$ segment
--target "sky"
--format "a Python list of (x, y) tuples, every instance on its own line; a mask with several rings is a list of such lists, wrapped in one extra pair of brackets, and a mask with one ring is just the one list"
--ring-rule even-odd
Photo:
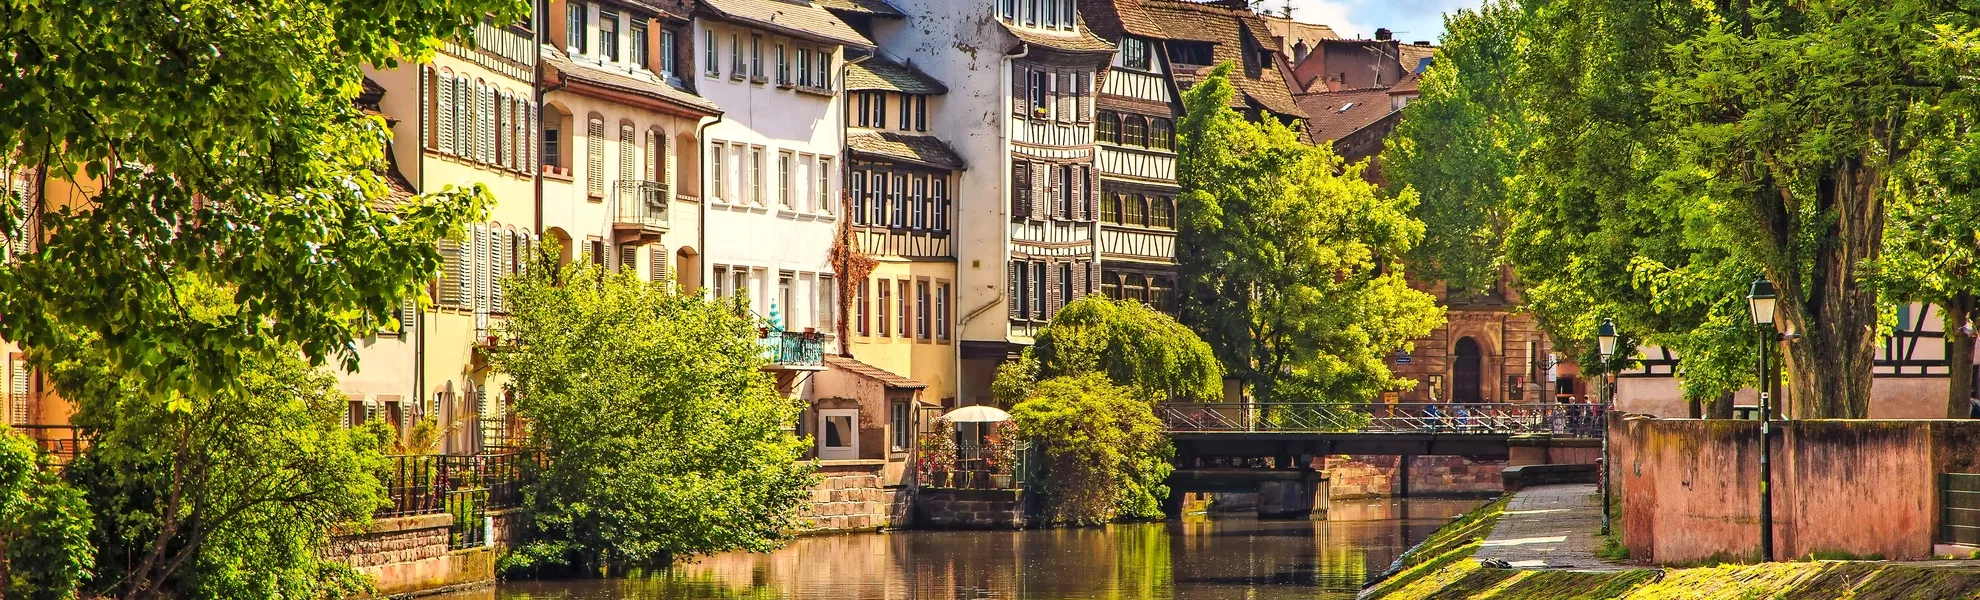
[[(1330, 25), (1342, 38), (1372, 38), (1376, 28), (1386, 27), (1396, 32), (1395, 37), (1405, 43), (1420, 40), (1437, 41), (1442, 35), (1444, 13), (1462, 8), (1475, 8), (1483, 4), (1485, 0), (1290, 0), (1295, 21)], [(1286, 6), (1289, 0), (1263, 0), (1260, 10), (1277, 14)]]

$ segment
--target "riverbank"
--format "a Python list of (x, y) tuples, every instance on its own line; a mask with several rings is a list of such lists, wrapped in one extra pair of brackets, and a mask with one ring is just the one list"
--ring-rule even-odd
[(1371, 600), (1456, 599), (1620, 599), (1641, 600), (1679, 598), (1765, 598), (1787, 600), (1938, 598), (1980, 597), (1980, 566), (1970, 560), (1930, 564), (1871, 561), (1815, 561), (1674, 568), (1658, 568), (1605, 561), (1595, 557), (1600, 508), (1592, 486), (1541, 486), (1517, 492), (1472, 511), (1443, 527), (1401, 558), (1395, 574), (1363, 592), (1360, 597)]

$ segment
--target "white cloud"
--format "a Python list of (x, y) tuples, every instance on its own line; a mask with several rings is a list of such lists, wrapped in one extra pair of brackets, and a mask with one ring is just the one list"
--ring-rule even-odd
[(1264, 0), (1259, 8), (1277, 14), (1289, 3), (1293, 9), (1295, 20), (1328, 25), (1344, 38), (1372, 38), (1375, 28), (1388, 28), (1396, 32), (1396, 37), (1405, 41), (1436, 40), (1442, 36), (1444, 14), (1463, 8), (1473, 8), (1482, 5), (1485, 0), (1289, 0)]
[[(1337, 0), (1291, 0), (1295, 21), (1328, 25), (1339, 35), (1344, 38), (1371, 37), (1374, 27), (1365, 27), (1354, 18), (1356, 2)], [(1287, 3), (1283, 0), (1266, 0), (1259, 9), (1276, 14), (1280, 13)]]

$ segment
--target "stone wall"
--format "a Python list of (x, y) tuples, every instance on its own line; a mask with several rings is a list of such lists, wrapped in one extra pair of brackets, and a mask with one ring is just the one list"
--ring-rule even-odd
[(813, 487), (810, 502), (803, 512), (810, 526), (806, 533), (867, 531), (889, 528), (905, 528), (911, 523), (914, 490), (905, 487), (883, 485), (883, 470), (886, 461), (821, 461), (818, 483)]
[(932, 488), (923, 488), (918, 491), (914, 504), (915, 521), (919, 527), (931, 529), (1018, 529), (1027, 526), (1024, 508), (1026, 499), (1023, 490), (975, 490)]
[[(1788, 561), (1817, 552), (1841, 552), (1899, 560), (1930, 558), (1939, 514), (1938, 473), (1980, 471), (1980, 421), (1782, 421), (1772, 439), (1775, 558)], [(1616, 414), (1608, 421), (1615, 476), (1622, 503), (1621, 529), (1632, 556), (1669, 564), (1720, 558), (1756, 557), (1759, 544), (1759, 423), (1755, 421), (1662, 419)]]
[(373, 579), (378, 597), (422, 593), (493, 583), (496, 549), (488, 547), (449, 551), (449, 527), (453, 519), (452, 515), (438, 514), (374, 520), (369, 526), (336, 532), (323, 552), (326, 557), (342, 560)]
[[(1476, 460), (1459, 456), (1410, 456), (1408, 491), (1410, 495), (1469, 494), (1495, 493), (1501, 490), (1501, 471), (1508, 465), (1506, 460)], [(1399, 456), (1370, 455), (1366, 456), (1329, 456), (1324, 458), (1323, 467), (1330, 481), (1330, 498), (1347, 499), (1395, 496), (1400, 492), (1401, 460)]]

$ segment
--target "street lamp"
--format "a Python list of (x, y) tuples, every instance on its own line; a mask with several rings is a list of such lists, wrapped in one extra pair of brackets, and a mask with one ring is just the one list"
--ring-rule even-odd
[(1609, 535), (1611, 524), (1610, 472), (1609, 438), (1606, 426), (1613, 395), (1613, 380), (1608, 378), (1610, 364), (1615, 353), (1618, 341), (1617, 332), (1612, 319), (1604, 318), (1597, 331), (1599, 362), (1606, 383), (1602, 386), (1602, 407), (1601, 415), (1602, 441), (1602, 470), (1600, 481), (1602, 496), (1602, 520), (1601, 535)]
[(1763, 274), (1753, 282), (1747, 296), (1753, 321), (1760, 333), (1757, 388), (1759, 392), (1759, 404), (1761, 424), (1760, 453), (1760, 541), (1762, 560), (1770, 562), (1774, 560), (1772, 537), (1771, 480), (1770, 464), (1771, 450), (1771, 400), (1769, 391), (1767, 347), (1774, 338), (1774, 322), (1777, 297), (1774, 286)]

